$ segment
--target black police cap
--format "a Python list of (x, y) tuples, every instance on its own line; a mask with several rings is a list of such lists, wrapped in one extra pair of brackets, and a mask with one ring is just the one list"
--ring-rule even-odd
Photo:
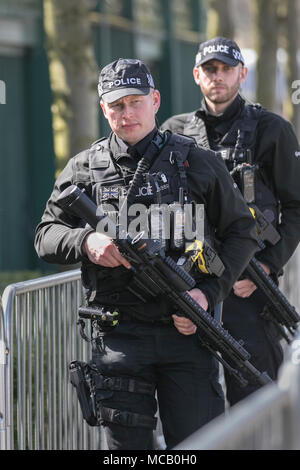
[(216, 37), (200, 44), (198, 52), (196, 56), (195, 65), (197, 67), (211, 60), (215, 59), (232, 66), (237, 66), (240, 62), (245, 66), (245, 62), (240, 49), (236, 42), (230, 39), (223, 37)]
[(107, 103), (111, 103), (125, 96), (137, 94), (142, 95), (149, 95), (150, 89), (155, 87), (152, 76), (147, 66), (142, 61), (135, 59), (127, 59), (119, 58), (119, 59), (109, 64), (102, 69), (99, 76), (98, 91), (100, 99)]

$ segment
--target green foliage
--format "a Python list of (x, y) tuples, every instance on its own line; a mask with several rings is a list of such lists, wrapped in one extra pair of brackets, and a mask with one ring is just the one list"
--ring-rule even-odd
[(0, 272), (0, 295), (2, 295), (5, 288), (7, 286), (11, 284), (25, 281), (30, 279), (34, 279), (42, 276), (46, 274), (39, 271), (9, 271), (7, 272)]

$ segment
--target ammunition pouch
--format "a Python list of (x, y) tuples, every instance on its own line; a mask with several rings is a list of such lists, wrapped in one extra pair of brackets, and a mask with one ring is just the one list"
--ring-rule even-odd
[(223, 274), (225, 267), (221, 259), (218, 255), (217, 251), (213, 248), (210, 245), (206, 240), (204, 242), (200, 240), (195, 240), (191, 243), (190, 243), (186, 249), (185, 253), (181, 256), (177, 262), (177, 264), (187, 271), (189, 273), (191, 272), (194, 277), (200, 277), (196, 275), (200, 273), (212, 275), (219, 277)]
[(143, 381), (125, 377), (110, 377), (102, 375), (95, 364), (78, 361), (72, 361), (69, 366), (71, 384), (75, 387), (83, 416), (86, 422), (91, 426), (97, 426), (110, 422), (132, 427), (142, 427), (155, 429), (157, 421), (156, 419), (146, 415), (115, 409), (103, 406), (102, 401), (111, 398), (116, 391), (123, 391), (135, 393), (154, 395), (155, 391), (155, 387), (153, 384)]

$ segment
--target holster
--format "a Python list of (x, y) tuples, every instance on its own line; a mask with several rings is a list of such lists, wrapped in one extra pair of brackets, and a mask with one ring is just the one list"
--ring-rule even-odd
[(76, 388), (77, 395), (80, 405), (82, 411), (83, 417), (87, 422), (91, 426), (95, 426), (99, 425), (96, 412), (95, 401), (92, 394), (91, 385), (91, 367), (86, 363), (78, 361), (72, 361), (69, 365), (70, 377), (70, 381), (72, 385)]
[(114, 409), (103, 405), (102, 401), (113, 396), (114, 392), (123, 391), (154, 396), (155, 392), (155, 385), (141, 380), (125, 377), (109, 377), (102, 375), (94, 363), (87, 363), (79, 361), (72, 361), (69, 366), (70, 374), (70, 381), (77, 391), (77, 395), (82, 411), (83, 417), (90, 426), (98, 426), (110, 422), (116, 423), (124, 426), (143, 427), (155, 430), (157, 419), (150, 416), (123, 410)]

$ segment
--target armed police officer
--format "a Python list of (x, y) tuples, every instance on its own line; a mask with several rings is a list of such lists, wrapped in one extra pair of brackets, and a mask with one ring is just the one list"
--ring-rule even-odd
[[(267, 274), (276, 279), (298, 245), (300, 237), (300, 200), (299, 185), (300, 171), (299, 144), (290, 123), (279, 116), (245, 100), (239, 92), (240, 85), (247, 79), (247, 68), (239, 46), (234, 41), (221, 37), (217, 37), (200, 44), (193, 71), (195, 83), (199, 85), (204, 96), (199, 110), (170, 117), (161, 128), (195, 137), (199, 146), (220, 152), (229, 170), (235, 178), (247, 201), (253, 203), (261, 210), (266, 221), (276, 226), (281, 240), (274, 245), (266, 243), (265, 248), (256, 255)], [(259, 369), (265, 370), (275, 380), (283, 357), (279, 334), (274, 325), (261, 314), (266, 311), (266, 299), (249, 278), (237, 280), (223, 307), (223, 324), (233, 336), (241, 338), (245, 341), (245, 347), (251, 354), (253, 362)], [(225, 370), (227, 397), (230, 404), (234, 404), (255, 390), (257, 386), (250, 386), (240, 389)], [(248, 179), (243, 180), (246, 174), (242, 169), (247, 169)]]
[[(110, 449), (151, 449), (157, 406), (155, 395), (156, 391), (165, 440), (168, 447), (173, 447), (190, 434), (223, 411), (224, 399), (218, 379), (218, 368), (215, 360), (209, 351), (201, 346), (197, 338), (195, 325), (175, 312), (161, 295), (156, 301), (142, 302), (138, 286), (133, 283), (130, 261), (123, 257), (111, 238), (96, 231), (77, 217), (61, 210), (57, 202), (62, 191), (76, 183), (99, 206), (118, 212), (134, 186), (138, 162), (147, 157), (151, 167), (143, 174), (139, 187), (135, 189), (131, 202), (148, 207), (155, 202), (159, 192), (159, 203), (168, 204), (178, 201), (180, 188), (187, 191), (189, 200), (205, 205), (208, 220), (221, 243), (220, 256), (226, 269), (220, 278), (213, 276), (200, 281), (189, 293), (204, 309), (213, 312), (214, 308), (226, 295), (253, 255), (257, 247), (252, 231), (254, 222), (242, 197), (232, 181), (222, 160), (214, 157), (211, 151), (198, 149), (193, 140), (170, 132), (160, 132), (155, 125), (156, 114), (160, 105), (160, 93), (154, 86), (153, 77), (144, 63), (134, 59), (119, 59), (105, 66), (100, 73), (98, 88), (101, 108), (112, 130), (108, 138), (101, 138), (89, 148), (72, 158), (59, 176), (36, 231), (35, 246), (40, 257), (51, 263), (71, 264), (81, 262), (83, 283), (86, 293), (86, 306), (118, 309), (118, 325), (98, 326), (92, 341), (92, 361), (100, 372), (97, 388), (97, 411), (100, 415)], [(175, 260), (182, 254), (171, 249), (167, 250)]]

